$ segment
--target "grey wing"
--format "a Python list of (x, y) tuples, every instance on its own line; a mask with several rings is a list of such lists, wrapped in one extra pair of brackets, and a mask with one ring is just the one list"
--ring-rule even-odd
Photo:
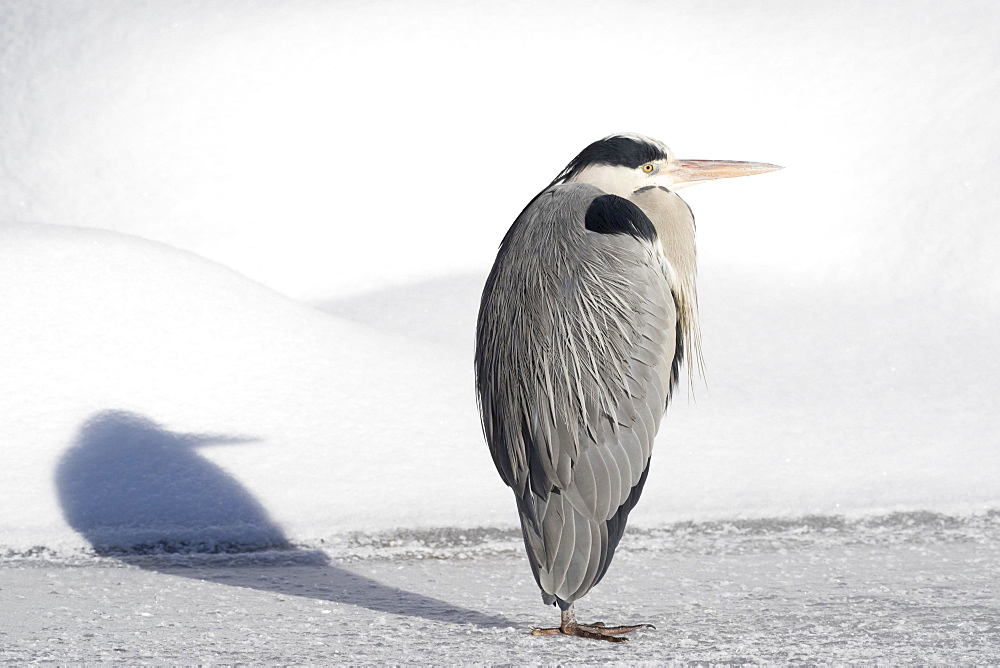
[(517, 498), (529, 560), (545, 601), (567, 605), (587, 592), (604, 575), (646, 478), (653, 441), (672, 386), (671, 368), (680, 351), (675, 304), (657, 251), (654, 227), (636, 205), (583, 184), (566, 184), (546, 190), (528, 206), (506, 236), (484, 293), (477, 332), (477, 384), (485, 433), (498, 470)]

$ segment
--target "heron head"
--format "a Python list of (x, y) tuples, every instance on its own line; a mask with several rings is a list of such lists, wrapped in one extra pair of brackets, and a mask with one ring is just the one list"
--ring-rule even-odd
[(589, 145), (568, 164), (552, 183), (573, 182), (590, 183), (609, 193), (627, 197), (639, 189), (650, 187), (662, 187), (672, 191), (704, 181), (758, 174), (781, 169), (779, 166), (763, 163), (721, 160), (697, 160), (676, 158), (668, 147), (661, 142), (641, 135), (628, 133), (608, 136)]

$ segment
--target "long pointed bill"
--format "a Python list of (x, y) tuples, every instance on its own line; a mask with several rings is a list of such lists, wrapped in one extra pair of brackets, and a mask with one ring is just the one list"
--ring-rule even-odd
[(740, 161), (676, 159), (672, 165), (665, 171), (670, 177), (675, 187), (696, 182), (726, 178), (730, 178), (760, 174), (781, 169), (783, 167), (772, 164)]

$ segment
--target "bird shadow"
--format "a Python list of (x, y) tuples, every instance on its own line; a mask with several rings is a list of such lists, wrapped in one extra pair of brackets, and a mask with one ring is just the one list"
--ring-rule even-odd
[[(73, 445), (64, 453), (57, 466), (56, 485), (64, 516), (71, 527), (85, 538), (97, 554), (148, 570), (223, 584), (359, 606), (377, 612), (486, 627), (510, 626), (511, 621), (385, 584), (335, 565), (324, 551), (302, 549), (293, 545), (252, 494), (228, 473), (196, 452), (196, 448), (224, 444), (246, 444), (255, 439), (222, 435), (173, 433), (143, 416), (125, 411), (103, 411), (92, 416), (81, 428)], [(262, 576), (260, 568), (281, 569), (275, 577)]]

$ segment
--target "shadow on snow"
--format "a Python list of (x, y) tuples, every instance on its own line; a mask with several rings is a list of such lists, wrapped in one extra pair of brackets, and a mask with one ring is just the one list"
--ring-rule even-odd
[[(196, 452), (195, 448), (216, 444), (239, 444), (253, 441), (247, 438), (205, 434), (172, 433), (141, 415), (120, 411), (103, 411), (84, 423), (74, 444), (64, 453), (57, 468), (56, 483), (63, 512), (69, 524), (91, 544), (95, 552), (145, 569), (230, 585), (365, 607), (373, 611), (483, 626), (509, 626), (509, 621), (385, 584), (334, 565), (323, 551), (296, 549), (252, 494), (228, 473)], [(264, 568), (286, 569), (271, 577), (262, 577), (260, 568), (262, 563)], [(208, 558), (208, 555), (230, 555), (227, 559)]]

